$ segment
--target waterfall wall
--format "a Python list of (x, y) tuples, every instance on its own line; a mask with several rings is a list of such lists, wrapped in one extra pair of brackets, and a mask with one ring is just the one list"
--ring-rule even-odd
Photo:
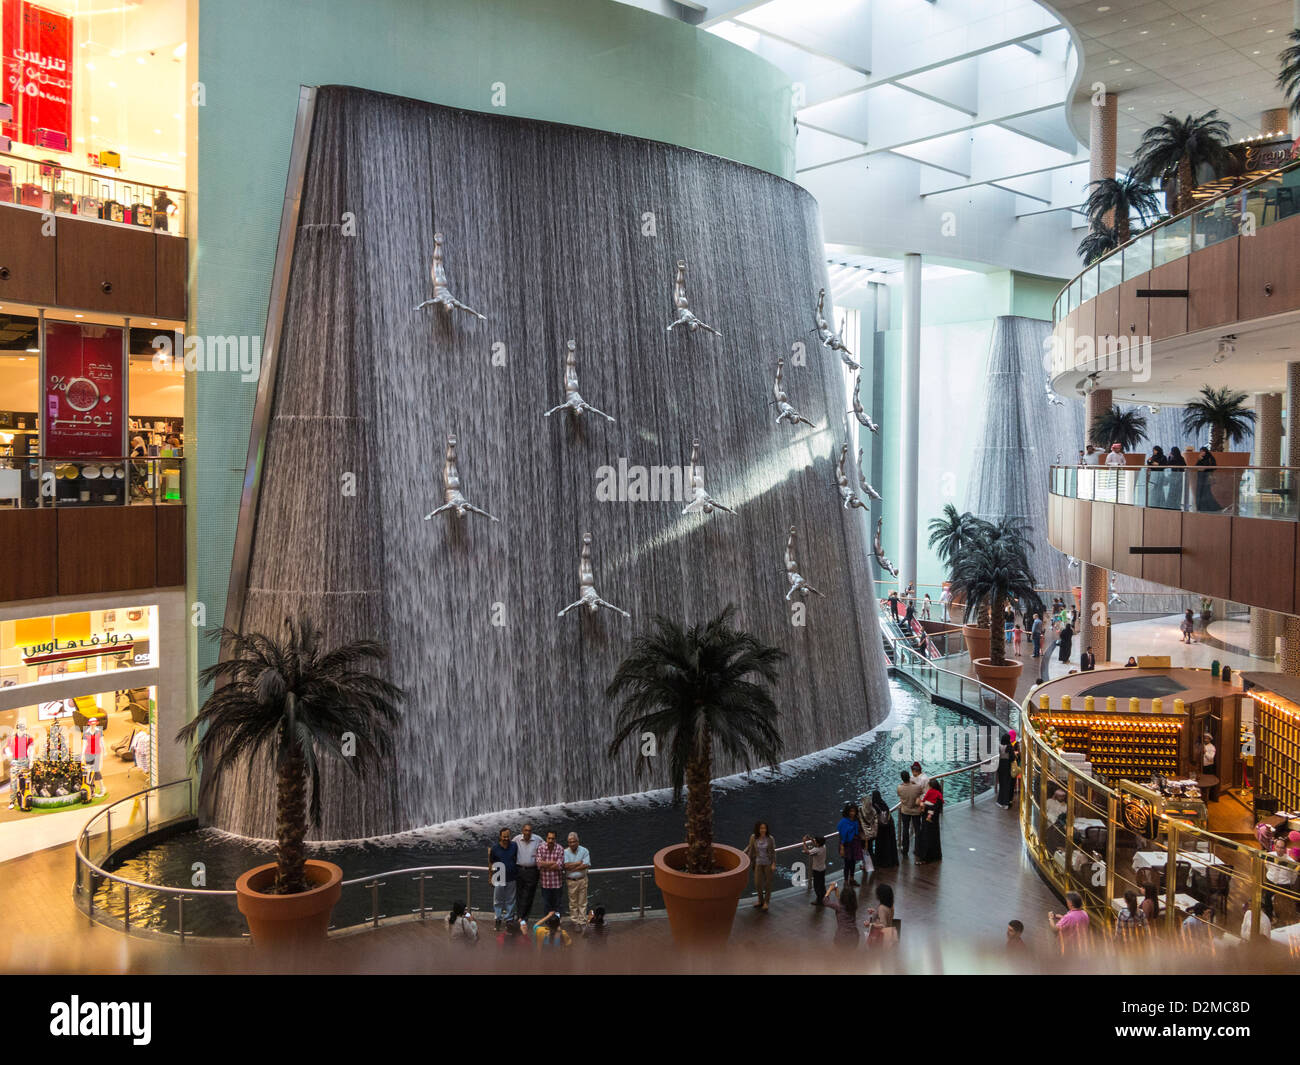
[[(474, 113), (343, 87), (318, 89), (273, 397), (241, 628), (276, 631), (287, 614), (307, 613), (333, 641), (375, 637), (392, 649), (386, 675), (409, 692), (393, 765), (360, 783), (328, 766), (322, 839), (369, 837), (493, 810), (627, 793), (666, 784), (663, 772), (634, 773), (632, 750), (612, 760), (605, 752), (617, 709), (602, 694), (619, 661), (656, 614), (692, 624), (736, 603), (739, 625), (789, 652), (777, 695), (786, 757), (821, 749), (869, 729), (889, 712), (865, 521), (841, 508), (832, 468), (844, 436), (844, 376), (840, 358), (812, 343), (813, 310), (826, 278), (818, 206), (804, 190), (772, 175), (696, 152), (614, 134)], [(623, 467), (686, 467), (694, 437), (701, 439), (707, 492), (737, 512), (683, 516), (683, 500), (603, 499), (596, 491)], [(242, 773), (227, 776), (210, 809), (213, 823), (244, 835), (273, 834), (272, 789), (248, 786)], [(442, 502), (446, 434), (456, 433), (464, 496), (501, 519), (424, 515)], [(578, 598), (578, 554), (584, 533), (592, 533), (597, 591), (633, 616), (558, 610)], [(790, 526), (798, 527), (800, 571), (827, 596), (808, 601), (805, 626), (792, 625), (783, 560)], [(450, 291), (489, 320), (413, 306), (432, 295), (429, 270), (435, 232), (442, 232)], [(573, 338), (582, 397), (618, 420), (542, 414), (563, 400), (564, 347)], [(723, 334), (668, 332), (676, 260), (687, 260), (690, 307)], [(776, 426), (771, 383), (778, 356), (785, 356), (785, 389), (815, 428)], [(718, 776), (740, 768), (719, 758)]]

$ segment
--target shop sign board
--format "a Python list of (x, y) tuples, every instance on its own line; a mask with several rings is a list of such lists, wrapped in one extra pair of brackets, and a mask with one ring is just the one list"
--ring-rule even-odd
[(1, 134), (27, 144), (60, 151), (70, 150), (72, 135), (72, 56), (73, 34), (72, 18), (22, 0), (0, 0), (0, 46), (3, 70), (0, 76), (0, 101), (12, 107), (13, 116), (0, 127)]
[(45, 333), (45, 368), (43, 408), (46, 418), (44, 453), (51, 458), (120, 457), (125, 410), (123, 380), (123, 328), (47, 321)]

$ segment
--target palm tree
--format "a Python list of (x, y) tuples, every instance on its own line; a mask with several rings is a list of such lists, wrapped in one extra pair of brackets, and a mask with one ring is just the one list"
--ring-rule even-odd
[(1094, 230), (1106, 228), (1106, 218), (1111, 217), (1116, 246), (1125, 244), (1130, 238), (1130, 217), (1135, 213), (1143, 226), (1160, 212), (1156, 194), (1147, 181), (1138, 179), (1130, 172), (1119, 178), (1105, 178), (1089, 184), (1090, 191), (1083, 206)]
[[(270, 894), (295, 894), (309, 889), (305, 876), (305, 838), (309, 827), (319, 824), (321, 808), (320, 751), (335, 755), (354, 773), (381, 763), (392, 751), (390, 731), (398, 717), (397, 705), (406, 693), (394, 685), (364, 670), (366, 665), (386, 658), (387, 650), (376, 642), (358, 641), (327, 651), (321, 649), (321, 634), (307, 618), (286, 621), (287, 632), (282, 638), (223, 629), (214, 635), (227, 645), (231, 656), (200, 672), (201, 682), (224, 681), (206, 701), (195, 719), (179, 731), (177, 739), (187, 742), (200, 735), (192, 756), (204, 765), (204, 788), (214, 786), (226, 771), (242, 763), (251, 768), (269, 754), (276, 767), (277, 873)], [(344, 737), (353, 737), (354, 750), (344, 757)]]
[(1279, 55), (1280, 69), (1277, 82), (1288, 102), (1291, 114), (1295, 115), (1300, 114), (1300, 30), (1292, 30), (1289, 35), (1290, 45)]
[(1112, 228), (1100, 225), (1095, 228), (1091, 229), (1081, 241), (1076, 250), (1086, 266), (1090, 266), (1116, 249), (1119, 245), (1116, 231)]
[(1135, 161), (1129, 173), (1136, 179), (1151, 182), (1160, 179), (1166, 191), (1166, 203), (1171, 214), (1179, 214), (1193, 206), (1192, 192), (1197, 187), (1197, 171), (1206, 165), (1219, 177), (1231, 170), (1234, 164), (1228, 149), (1228, 122), (1217, 117), (1217, 108), (1195, 118), (1189, 115), (1182, 121), (1169, 114), (1164, 115), (1158, 125), (1150, 128), (1144, 133), (1135, 153)]
[(1124, 451), (1134, 451), (1147, 436), (1147, 420), (1135, 409), (1124, 411), (1118, 405), (1114, 405), (1107, 410), (1101, 412), (1094, 418), (1089, 431), (1089, 443), (1108, 450), (1113, 444), (1118, 443)]
[(950, 568), (953, 560), (986, 523), (969, 512), (959, 514), (953, 504), (949, 503), (944, 505), (941, 517), (931, 518), (928, 525), (929, 535), (928, 546), (935, 551), (941, 563)]
[(1209, 446), (1211, 451), (1223, 451), (1225, 441), (1237, 445), (1252, 431), (1256, 421), (1256, 412), (1246, 407), (1247, 394), (1226, 388), (1217, 390), (1207, 385), (1200, 390), (1201, 399), (1191, 401), (1185, 406), (1183, 418), (1183, 431), (1192, 434), (1197, 434), (1206, 427), (1210, 430)]
[[(629, 737), (650, 733), (668, 756), (668, 773), (675, 804), (686, 787), (686, 873), (702, 875), (713, 871), (713, 818), (711, 787), (714, 745), (749, 770), (755, 762), (769, 766), (779, 761), (782, 742), (775, 725), (779, 713), (768, 687), (778, 683), (777, 665), (786, 653), (732, 627), (735, 606), (729, 605), (716, 618), (686, 630), (666, 617), (655, 617), (656, 630), (636, 637), (631, 653), (620, 664), (605, 694), (610, 698), (624, 697), (608, 752), (612, 757)], [(646, 767), (650, 760), (643, 752), (638, 758), (638, 768)]]
[(1005, 655), (1005, 631), (1002, 614), (1007, 603), (1019, 599), (1025, 609), (1038, 613), (1044, 607), (1035, 589), (1035, 580), (1027, 558), (1032, 548), (1028, 538), (1030, 529), (1018, 520), (1004, 519), (996, 523), (985, 523), (984, 529), (967, 544), (953, 562), (952, 590), (963, 594), (966, 604), (965, 617), (968, 625), (978, 618), (988, 626), (990, 661), (994, 666), (1010, 665)]

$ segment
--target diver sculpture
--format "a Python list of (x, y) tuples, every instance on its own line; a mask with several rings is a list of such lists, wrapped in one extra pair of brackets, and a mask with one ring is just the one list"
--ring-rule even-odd
[(447, 440), (446, 454), (444, 466), (444, 504), (425, 515), (423, 520), (428, 520), (440, 513), (454, 511), (457, 517), (464, 517), (467, 513), (476, 514), (489, 518), (494, 522), (499, 522), (499, 519), (482, 509), (468, 502), (461, 491), (461, 483), (456, 458), (456, 450), (457, 440), (454, 434), (449, 434)]
[(811, 593), (824, 598), (824, 593), (811, 586), (798, 570), (798, 565), (795, 555), (796, 529), (793, 525), (790, 529), (785, 552), (785, 567), (788, 581), (790, 586), (785, 598), (788, 602), (797, 594), (807, 597)]
[(846, 441), (842, 446), (836, 470), (836, 485), (842, 501), (842, 509), (868, 509), (866, 504), (858, 496), (851, 486), (846, 470), (846, 463), (849, 446)]
[(850, 412), (855, 416), (860, 425), (868, 429), (873, 433), (878, 433), (880, 427), (866, 413), (861, 402), (860, 391), (861, 375), (859, 370), (854, 376), (854, 382), (852, 408)]
[(899, 570), (883, 552), (882, 537), (883, 518), (878, 518), (877, 525), (873, 540), (873, 553), (882, 569), (896, 578), (899, 576)]
[(544, 417), (549, 417), (557, 412), (567, 410), (576, 416), (580, 416), (588, 410), (612, 422), (617, 420), (586, 402), (578, 391), (578, 380), (576, 368), (576, 343), (572, 339), (567, 342), (564, 379), (565, 400), (560, 404), (544, 413)]
[(435, 232), (431, 274), (433, 285), (433, 296), (416, 306), (413, 310), (418, 311), (431, 304), (439, 305), (443, 310), (449, 313), (453, 310), (464, 311), (486, 322), (486, 317), (458, 300), (451, 294), (443, 259), (443, 235)]
[(685, 288), (685, 276), (687, 264), (685, 260), (678, 260), (673, 290), (674, 319), (667, 329), (669, 333), (680, 326), (685, 326), (689, 331), (694, 332), (701, 328), (717, 336), (723, 336), (718, 330), (702, 321), (690, 310)]
[(860, 448), (858, 454), (858, 461), (857, 468), (859, 483), (862, 490), (872, 499), (878, 501), (882, 500), (881, 496), (867, 481), (862, 471), (862, 464), (864, 453), (864, 449)]
[(850, 369), (858, 371), (861, 367), (843, 341), (841, 333), (832, 332), (828, 323), (823, 314), (826, 289), (822, 288), (819, 292), (818, 302), (815, 317), (815, 325), (812, 331), (816, 333), (821, 344), (825, 347), (838, 353), (846, 366)]
[(801, 423), (812, 427), (813, 423), (799, 412), (790, 404), (788, 395), (783, 389), (782, 379), (784, 362), (783, 358), (778, 358), (773, 387), (773, 392), (778, 413), (775, 423), (779, 425), (784, 421), (788, 421), (791, 426)]
[(556, 617), (562, 617), (575, 608), (586, 605), (593, 614), (602, 606), (621, 614), (625, 617), (630, 617), (630, 613), (602, 599), (595, 590), (591, 554), (592, 535), (588, 532), (583, 537), (579, 568), (580, 598), (559, 611)]
[(703, 469), (700, 465), (700, 443), (698, 439), (693, 441), (689, 470), (689, 475), (692, 497), (682, 512), (683, 515), (697, 513), (711, 514), (715, 508), (729, 513), (735, 513), (732, 509), (714, 499), (705, 491)]
[(1064, 401), (1054, 391), (1049, 380), (1044, 382), (1045, 386), (1046, 396), (1049, 405), (1064, 405)]

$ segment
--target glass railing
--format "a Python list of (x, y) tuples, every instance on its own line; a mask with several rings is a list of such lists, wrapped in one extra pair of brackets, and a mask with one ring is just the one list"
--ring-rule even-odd
[(40, 161), (0, 152), (0, 202), (20, 205), (43, 211), (124, 224), (175, 235), (185, 235), (187, 196), (184, 190), (126, 179), (114, 172), (91, 172), (65, 166), (50, 160)]
[(1062, 289), (1053, 306), (1053, 323), (1058, 322), (1085, 302), (1151, 269), (1244, 233), (1253, 232), (1300, 212), (1300, 160), (1199, 204), (1183, 213), (1152, 226), (1082, 271)]
[(1295, 491), (1300, 482), (1300, 467), (1161, 467), (1053, 466), (1049, 473), (1051, 494), (1079, 499), (1159, 509), (1300, 522), (1300, 502)]
[(55, 459), (36, 456), (0, 457), (0, 509), (129, 505), (179, 505), (185, 502), (185, 459), (178, 457), (97, 457), (77, 459)]
[[(1136, 949), (1173, 945), (1198, 952), (1239, 946), (1244, 938), (1268, 939), (1300, 956), (1300, 867), (1289, 859), (1270, 856), (1252, 843), (1224, 838), (1202, 825), (1161, 812), (1126, 785), (1096, 778), (1081, 753), (1071, 756), (1044, 741), (1034, 718), (1045, 709), (1030, 695), (1022, 712), (1020, 817), (1027, 848), (1036, 865), (1060, 892), (1079, 892), (1091, 917), (1095, 947), (1106, 940)], [(1153, 920), (1119, 921), (1128, 890), (1140, 901), (1152, 894)], [(1209, 907), (1198, 922), (1184, 924), (1198, 902)], [(1292, 828), (1292, 818), (1282, 815), (1271, 819)]]

